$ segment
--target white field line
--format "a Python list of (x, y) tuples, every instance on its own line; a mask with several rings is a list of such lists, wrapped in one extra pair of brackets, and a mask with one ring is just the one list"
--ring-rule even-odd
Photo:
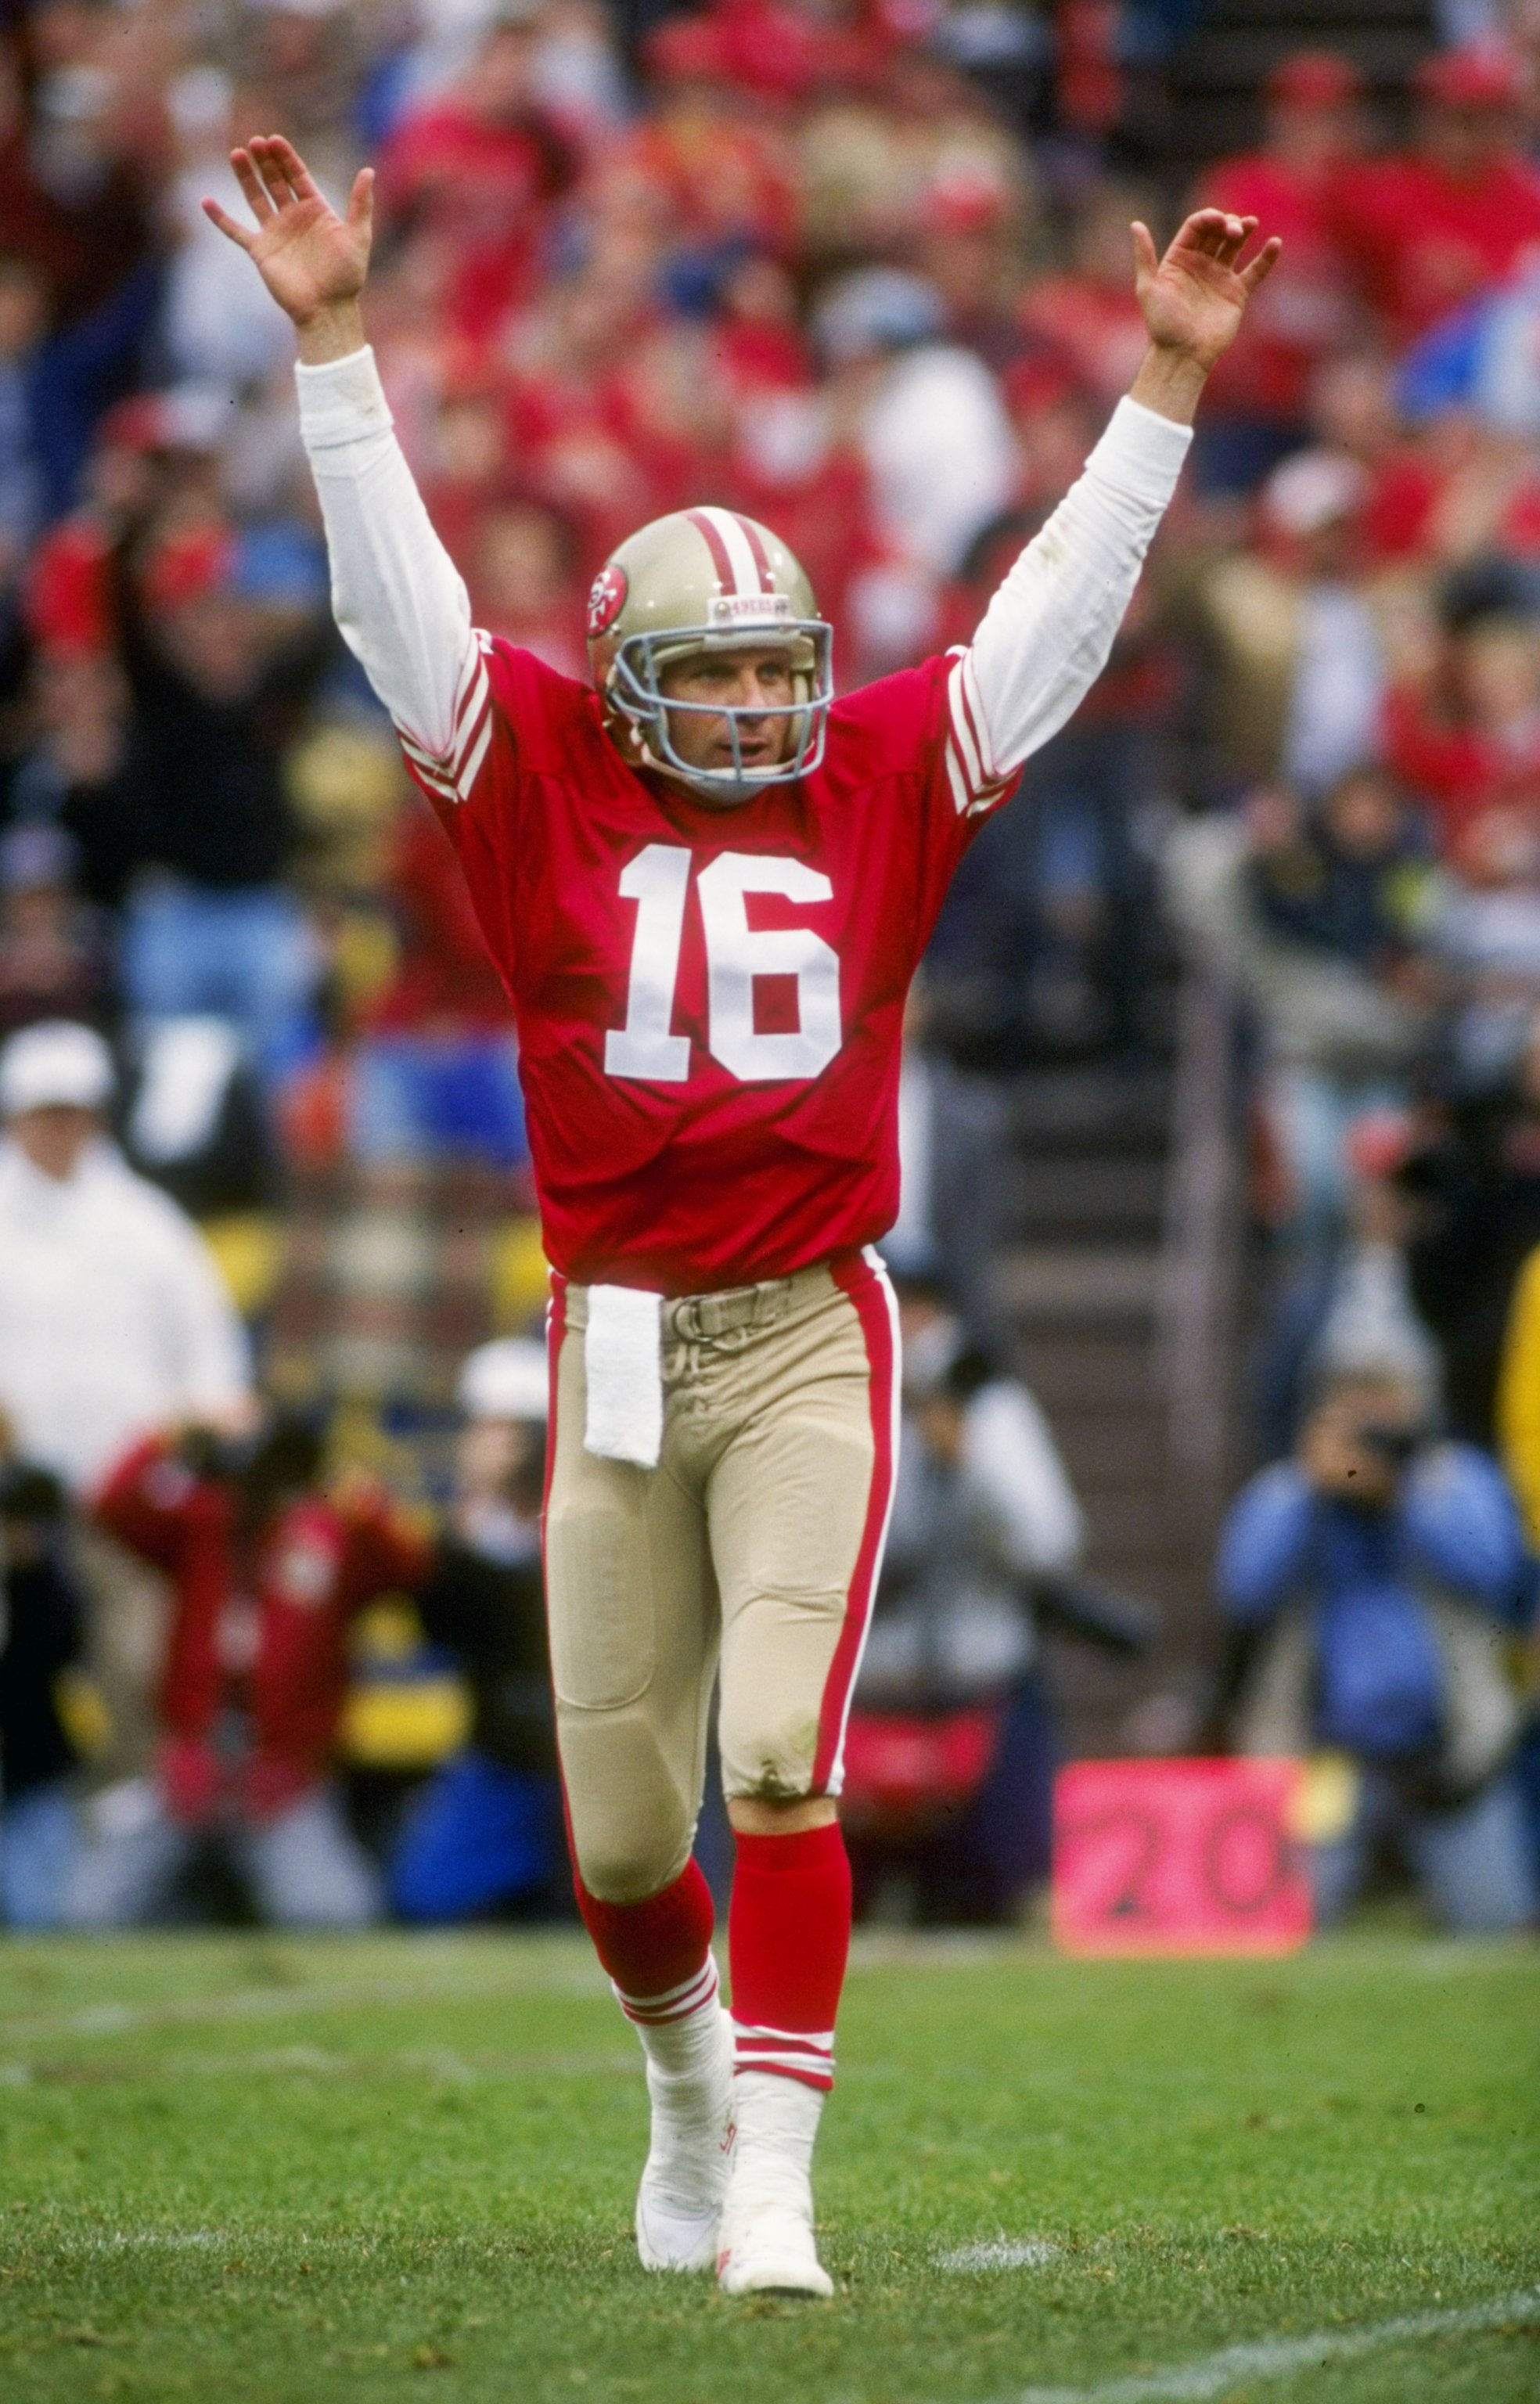
[(161, 2027), (433, 2002), (478, 2001), (531, 1992), (597, 1996), (609, 1986), (595, 1964), (590, 1970), (573, 1963), (532, 1977), (526, 1961), (509, 1964), (505, 1974), (486, 1978), (452, 1971), (428, 1980), (353, 1980), (342, 1985), (270, 1988), (137, 2005), (106, 2000), (65, 2014), (0, 2023), (0, 2044), (17, 2044), (111, 2036)]
[(1481, 2304), (1407, 2315), (1355, 2328), (1328, 2330), (1310, 2336), (1242, 2342), (1191, 2363), (1145, 2375), (1124, 2377), (1089, 2387), (1029, 2387), (1015, 2392), (1008, 2404), (1213, 2404), (1244, 2380), (1267, 2381), (1431, 2338), (1474, 2334), (1540, 2313), (1540, 2290), (1531, 2289)]
[[(362, 2076), (369, 2079), (415, 2074), (441, 2083), (474, 2085), (528, 2076), (640, 2075), (645, 2066), (641, 2049), (586, 2053), (553, 2051), (494, 2055), (474, 2062), (443, 2048), (413, 2048), (358, 2057), (302, 2044), (249, 2053), (173, 2054), (135, 2062), (122, 2075), (127, 2084), (201, 2077), (295, 2076)], [(0, 2089), (68, 2083), (67, 2071), (61, 2081), (57, 2061), (47, 2058), (40, 2062), (15, 2060), (0, 2062)]]
[(931, 2258), (937, 2268), (952, 2272), (973, 2273), (1020, 2268), (1040, 2268), (1058, 2257), (1059, 2247), (1043, 2239), (1007, 2240), (1002, 2236), (994, 2241), (975, 2243), (939, 2253)]
[(369, 2254), (377, 2249), (375, 2239), (340, 2232), (315, 2235), (237, 2228), (187, 2229), (116, 2229), (103, 2232), (47, 2231), (37, 2241), (37, 2251), (58, 2255), (205, 2252), (217, 2249), (232, 2254), (267, 2249), (302, 2249), (307, 2256), (318, 2253)]

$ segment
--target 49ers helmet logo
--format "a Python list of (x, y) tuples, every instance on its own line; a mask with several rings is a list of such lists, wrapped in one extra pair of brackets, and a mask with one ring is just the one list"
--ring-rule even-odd
[(587, 631), (590, 640), (603, 636), (614, 622), (624, 606), (628, 591), (628, 580), (624, 568), (612, 561), (601, 570), (594, 581), (589, 596)]

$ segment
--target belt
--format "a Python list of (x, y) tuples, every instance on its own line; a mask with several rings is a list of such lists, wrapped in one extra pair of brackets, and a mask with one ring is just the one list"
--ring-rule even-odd
[(565, 1288), (567, 1323), (582, 1334), (587, 1394), (584, 1447), (595, 1456), (654, 1469), (660, 1457), (664, 1424), (663, 1350), (668, 1343), (709, 1342), (732, 1332), (766, 1326), (826, 1297), (832, 1289), (829, 1265), (820, 1264), (785, 1277), (724, 1291), (668, 1299), (649, 1292), (606, 1285)]
[[(821, 1263), (782, 1278), (768, 1279), (740, 1287), (661, 1301), (661, 1331), (664, 1341), (685, 1342), (707, 1340), (735, 1330), (772, 1325), (806, 1302), (825, 1295), (830, 1286), (829, 1264)], [(580, 1331), (588, 1324), (587, 1287), (570, 1283), (565, 1289), (564, 1314), (567, 1325)]]

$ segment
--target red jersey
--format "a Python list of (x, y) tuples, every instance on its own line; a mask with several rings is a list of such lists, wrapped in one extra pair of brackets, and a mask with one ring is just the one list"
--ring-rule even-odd
[(786, 1274), (885, 1234), (898, 1213), (897, 1085), (905, 996), (953, 873), (973, 832), (1014, 778), (986, 778), (964, 660), (937, 657), (835, 703), (821, 767), (736, 809), (714, 808), (671, 780), (630, 769), (609, 738), (597, 693), (484, 635), (467, 678), (457, 778), (408, 742), (408, 762), (436, 806), (462, 861), (483, 931), (517, 1013), (530, 1140), (549, 1258), (568, 1278), (686, 1294)]
[(1428, 159), (1413, 154), (1387, 160), (1360, 170), (1345, 196), (1341, 220), (1344, 243), (1355, 253), (1366, 297), (1397, 343), (1409, 342), (1458, 306), (1505, 279), (1521, 251), (1540, 240), (1540, 175), (1518, 155), (1500, 159), (1481, 177), (1455, 182)]

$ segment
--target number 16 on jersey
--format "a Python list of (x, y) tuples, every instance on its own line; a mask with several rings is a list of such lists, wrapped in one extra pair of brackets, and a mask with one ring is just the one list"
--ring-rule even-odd
[[(749, 925), (746, 896), (763, 893), (804, 904), (833, 900), (833, 885), (821, 872), (791, 858), (723, 852), (694, 878), (707, 948), (709, 1053), (733, 1075), (747, 1083), (812, 1080), (836, 1056), (842, 1041), (838, 957), (830, 944), (809, 928), (757, 929)], [(693, 855), (686, 847), (651, 843), (627, 864), (620, 878), (620, 896), (637, 904), (628, 983), (625, 1023), (606, 1035), (605, 1069), (613, 1077), (679, 1083), (689, 1077), (691, 1044), (672, 1025)], [(770, 976), (795, 980), (798, 1025), (791, 1031), (760, 1032), (754, 1025), (754, 981)]]

